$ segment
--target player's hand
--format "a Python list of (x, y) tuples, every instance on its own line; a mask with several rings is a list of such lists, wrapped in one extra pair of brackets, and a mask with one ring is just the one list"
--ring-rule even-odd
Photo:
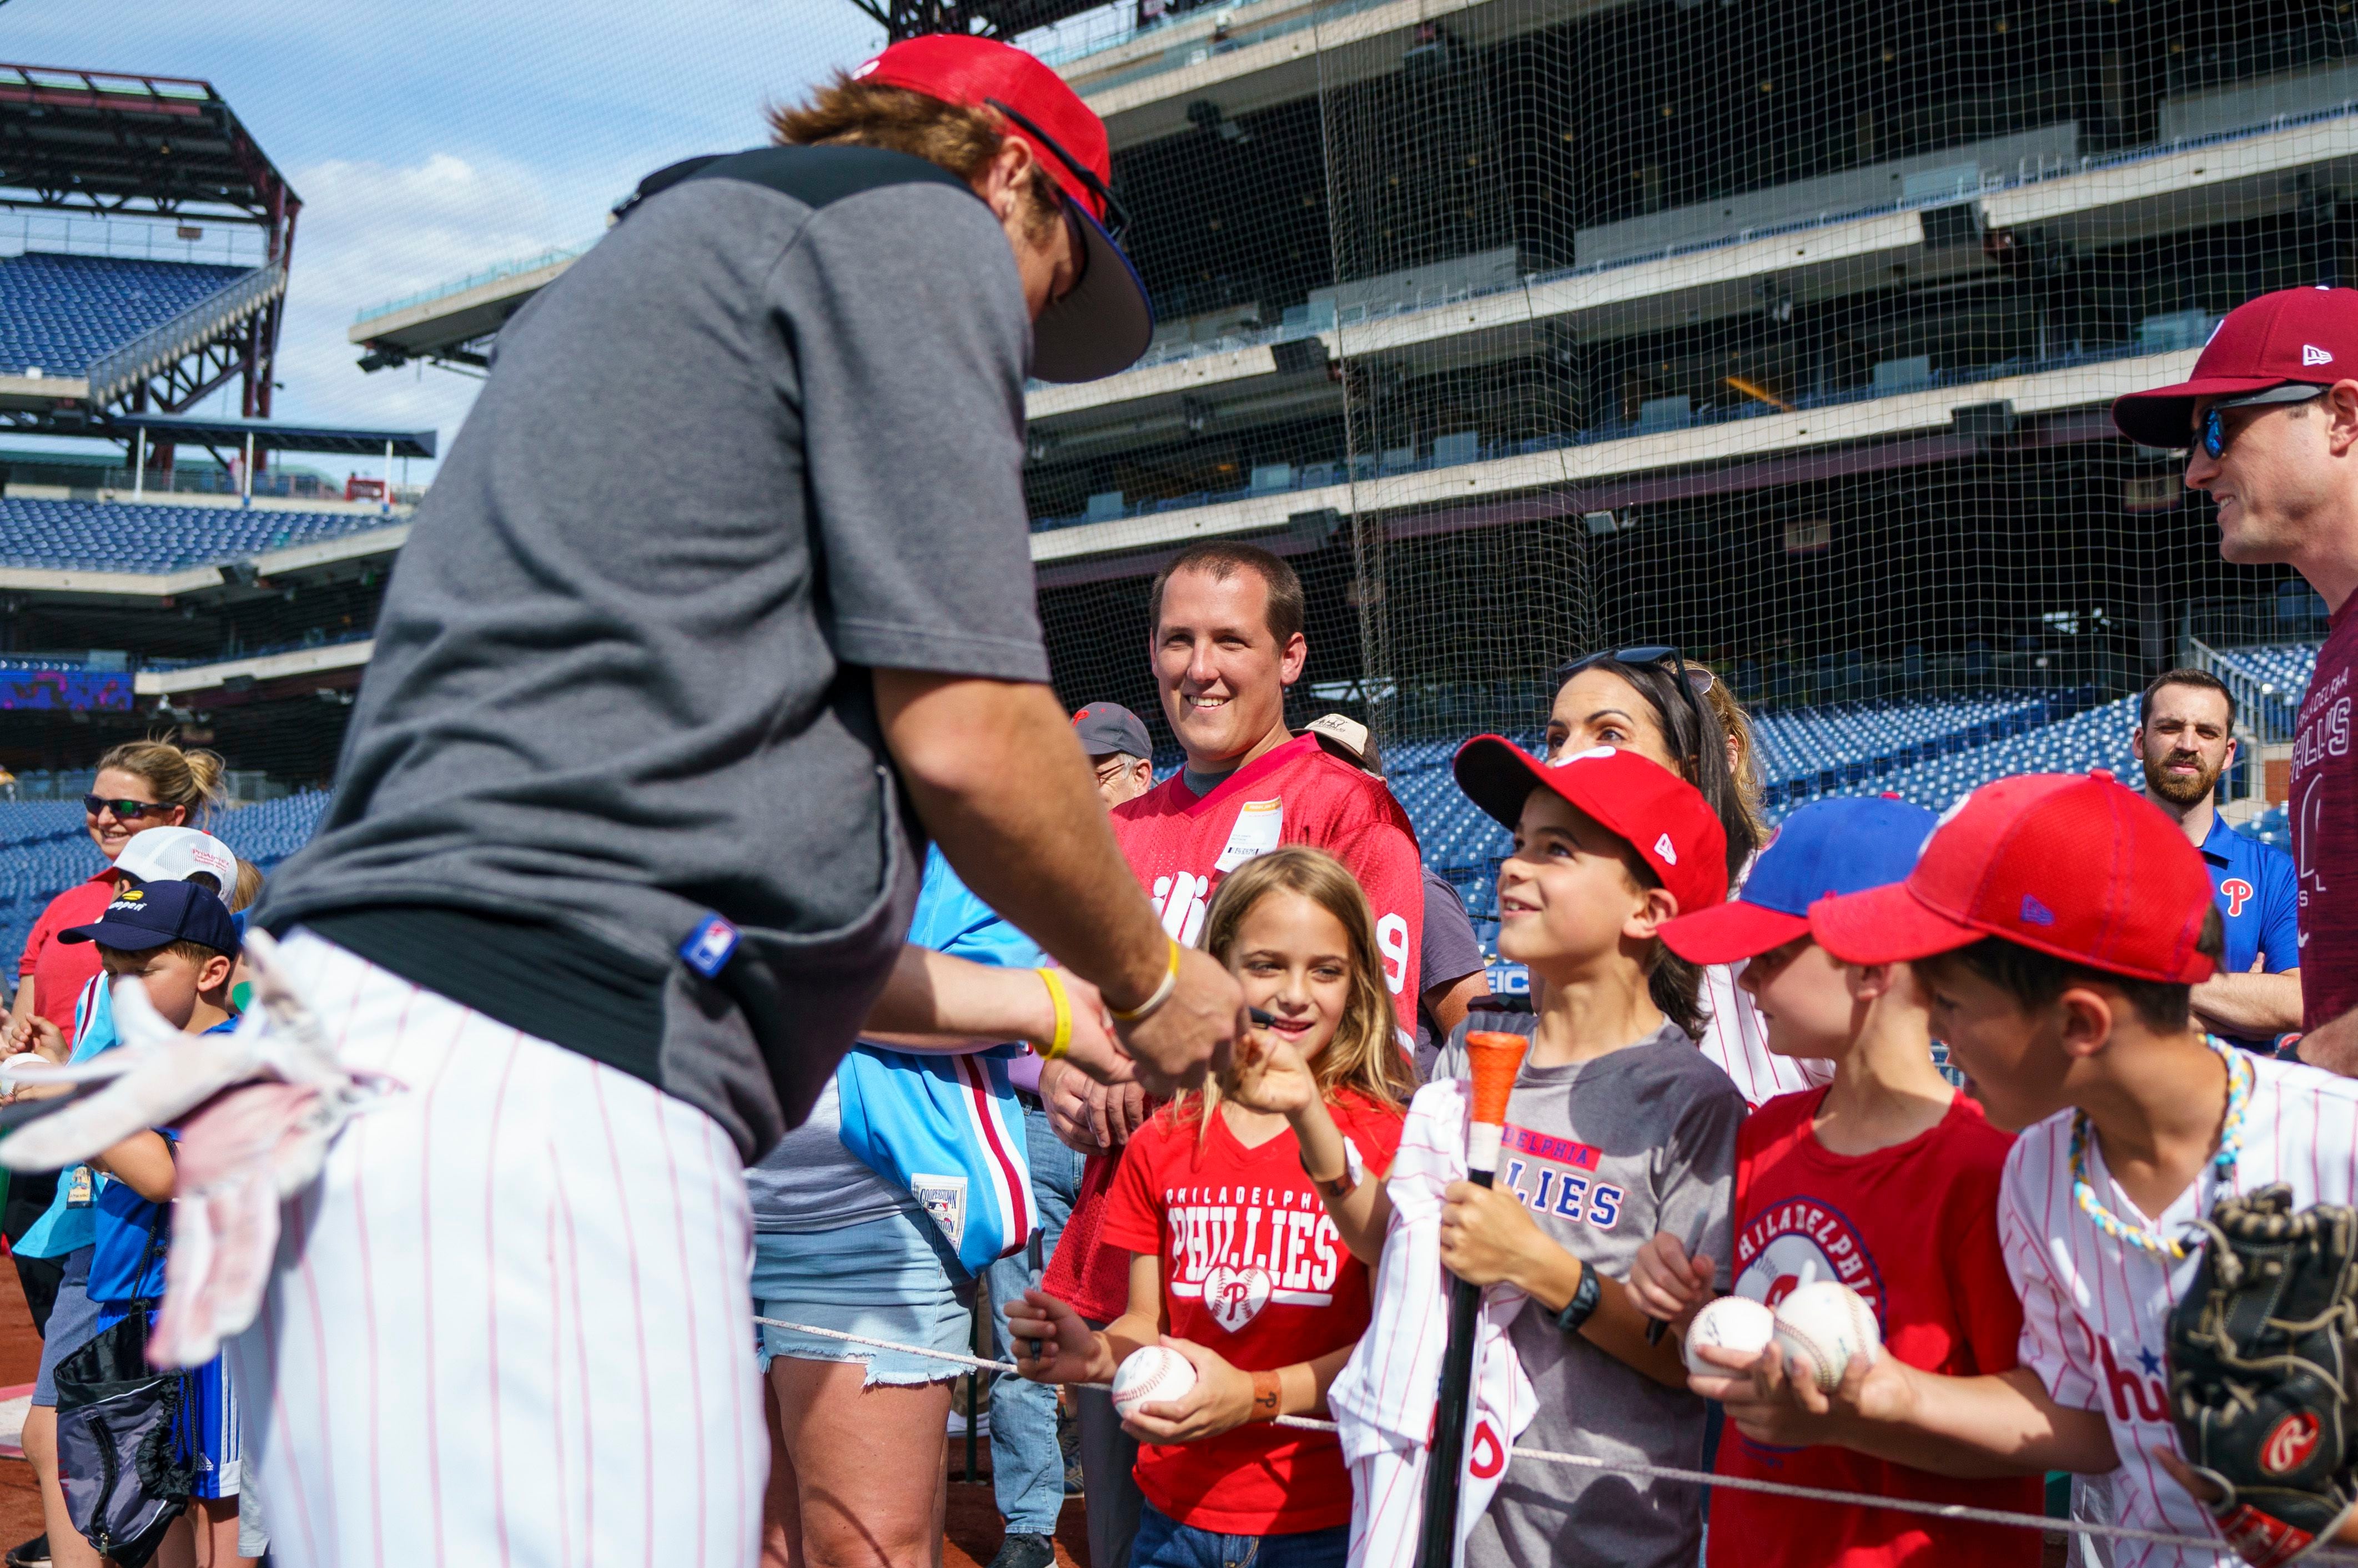
[(1252, 1414), (1253, 1379), (1208, 1347), (1165, 1335), (1159, 1343), (1187, 1358), (1195, 1368), (1196, 1383), (1177, 1400), (1145, 1403), (1123, 1422), (1123, 1431), (1141, 1442), (1163, 1444), (1184, 1444), (1214, 1436), (1247, 1423)]
[(1167, 1094), (1201, 1085), (1207, 1073), (1224, 1070), (1243, 1021), (1243, 998), (1239, 984), (1219, 962), (1200, 949), (1182, 948), (1174, 991), (1152, 1016), (1132, 1026), (1119, 1026), (1125, 1047), (1137, 1063), (1137, 1078), (1153, 1094)]
[(1482, 1286), (1503, 1281), (1522, 1287), (1528, 1268), (1546, 1256), (1544, 1249), (1557, 1246), (1541, 1230), (1520, 1198), (1509, 1189), (1485, 1187), (1462, 1179), (1445, 1188), (1439, 1233), (1441, 1260), (1454, 1276)]
[(1249, 1110), (1290, 1116), (1322, 1099), (1316, 1078), (1293, 1045), (1269, 1031), (1249, 1027), (1238, 1036), (1228, 1070), (1222, 1079), (1223, 1095)]
[(1643, 1244), (1634, 1260), (1627, 1284), (1635, 1302), (1646, 1314), (1672, 1325), (1692, 1314), (1711, 1298), (1715, 1270), (1708, 1257), (1688, 1257), (1682, 1240), (1668, 1233), (1659, 1233)]
[(1071, 1306), (1034, 1288), (1006, 1306), (1007, 1336), (1015, 1351), (1019, 1375), (1044, 1383), (1106, 1382), (1115, 1368), (1102, 1336), (1091, 1328)]
[[(1057, 972), (1068, 996), (1071, 1013), (1071, 1032), (1067, 1054), (1059, 1060), (1100, 1084), (1127, 1083), (1134, 1078), (1134, 1064), (1117, 1038), (1097, 986), (1062, 968)], [(1040, 1037), (1043, 1043), (1053, 1038), (1053, 1012), (1047, 1021), (1050, 1033)]]

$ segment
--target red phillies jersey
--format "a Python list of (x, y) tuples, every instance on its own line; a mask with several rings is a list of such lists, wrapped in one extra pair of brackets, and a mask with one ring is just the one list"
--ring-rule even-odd
[[(1773, 1306), (1805, 1277), (1837, 1280), (1859, 1292), (1877, 1314), (1887, 1351), (1910, 1366), (1957, 1377), (2005, 1372), (2017, 1365), (2023, 1314), (2005, 1264), (1995, 1209), (2012, 1136), (1990, 1126), (1976, 1103), (1959, 1093), (1941, 1123), (1907, 1142), (1857, 1157), (1833, 1154), (1815, 1137), (1812, 1125), (1825, 1089), (1779, 1096), (1753, 1112), (1738, 1132), (1734, 1271), (1736, 1292)], [(1713, 1493), (1707, 1561), (1712, 1568), (1882, 1568), (1894, 1564), (2038, 1564), (2041, 1547), (2036, 1531), (1965, 1524), (1884, 1510), (1832, 1507), (1725, 1488)], [(2041, 1478), (1956, 1481), (1836, 1446), (1786, 1449), (1752, 1443), (1729, 1425), (1718, 1447), (1717, 1474), (2037, 1514), (2044, 1511)]]
[[(1244, 1371), (1275, 1370), (1352, 1345), (1367, 1330), (1370, 1311), (1368, 1271), (1347, 1250), (1301, 1165), (1298, 1142), (1289, 1128), (1254, 1148), (1242, 1145), (1218, 1114), (1208, 1130), (1165, 1108), (1131, 1140), (1113, 1181), (1102, 1232), (1106, 1248), (1128, 1267), (1130, 1253), (1157, 1255), (1169, 1335), (1205, 1346)], [(1336, 1435), (1255, 1422), (1195, 1444), (1141, 1446), (1134, 1473), (1144, 1497), (1183, 1525), (1219, 1534), (1256, 1536), (1328, 1529), (1350, 1521), (1352, 1489)], [(1370, 1170), (1388, 1169), (1401, 1139), (1403, 1113), (1347, 1091), (1329, 1104), (1337, 1123)]]
[(2352, 750), (2353, 687), (2358, 684), (2358, 597), (2335, 611), (2300, 708), (2291, 762), (2289, 811), (2299, 888), (2299, 957), (2306, 1030), (2314, 1031), (2358, 1006), (2358, 758)]
[[(1350, 870), (1368, 895), (1401, 1028), (1413, 1040), (1424, 893), (1419, 849), (1405, 814), (1383, 783), (1331, 755), (1308, 735), (1298, 737), (1238, 771), (1204, 796), (1186, 787), (1184, 772), (1110, 813), (1117, 842), (1174, 938), (1187, 946), (1197, 942), (1211, 892), (1227, 871), (1280, 845), (1305, 844), (1332, 853)], [(1092, 1156), (1043, 1288), (1099, 1322), (1120, 1314), (1127, 1300), (1127, 1258), (1098, 1244), (1105, 1196), (1116, 1164), (1110, 1157)]]

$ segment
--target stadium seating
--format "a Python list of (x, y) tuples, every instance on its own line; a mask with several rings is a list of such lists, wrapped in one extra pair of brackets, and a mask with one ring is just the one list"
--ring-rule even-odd
[[(44, 907), (58, 893), (102, 871), (107, 862), (88, 838), (81, 806), (76, 801), (0, 802), (0, 952), (13, 964)], [(311, 836), (330, 797), (325, 791), (306, 791), (279, 799), (219, 813), (206, 827), (236, 852), (266, 871), (295, 852)]]
[(93, 360), (169, 321), (247, 276), (250, 269), (235, 266), (34, 252), (0, 259), (0, 375), (21, 375), (36, 368), (49, 376), (80, 377)]
[(384, 518), (372, 513), (338, 514), (62, 500), (0, 498), (0, 567), (157, 573), (233, 561), (262, 552), (325, 540), (384, 525)]

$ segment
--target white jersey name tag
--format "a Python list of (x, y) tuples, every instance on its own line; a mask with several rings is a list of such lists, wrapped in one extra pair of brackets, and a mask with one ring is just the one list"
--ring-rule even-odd
[(1282, 827), (1282, 803), (1280, 799), (1243, 803), (1225, 847), (1216, 863), (1216, 871), (1225, 873), (1279, 847)]

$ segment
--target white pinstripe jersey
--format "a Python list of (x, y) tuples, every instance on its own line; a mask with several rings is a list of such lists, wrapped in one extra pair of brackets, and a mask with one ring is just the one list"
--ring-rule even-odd
[(1703, 968), (1702, 1002), (1710, 1018), (1698, 1046), (1704, 1056), (1725, 1070), (1750, 1107), (1757, 1108), (1777, 1096), (1820, 1087), (1832, 1081), (1834, 1065), (1829, 1060), (1795, 1058), (1772, 1054), (1766, 1044), (1766, 1026), (1750, 994), (1735, 984), (1739, 966), (1712, 965)]
[[(2111, 1476), (2114, 1524), (2191, 1536), (2215, 1534), (2208, 1509), (2177, 1486), (2150, 1454), (2155, 1446), (2178, 1447), (2168, 1408), (2166, 1314), (2190, 1281), (2199, 1259), (2191, 1254), (2177, 1262), (2104, 1237), (2072, 1199), (2070, 1162), (2072, 1115), (2067, 1110), (2023, 1131), (2008, 1158), (1997, 1216), (2007, 1267), (2026, 1312), (2019, 1355), (2061, 1405), (2105, 1413), (2121, 1465)], [(2256, 1075), (2245, 1112), (2239, 1162), (2223, 1180), (2211, 1165), (2152, 1224), (2159, 1234), (2175, 1237), (2227, 1195), (2282, 1182), (2291, 1187), (2297, 1208), (2322, 1202), (2348, 1205), (2358, 1195), (2358, 1083), (2295, 1063), (2246, 1057)], [(2239, 1560), (2223, 1543), (2217, 1552), (2116, 1541), (2112, 1548), (2115, 1568), (2228, 1568)], [(2145, 1218), (2109, 1175), (2092, 1137), (2086, 1164), (2097, 1199), (2129, 1225)]]

